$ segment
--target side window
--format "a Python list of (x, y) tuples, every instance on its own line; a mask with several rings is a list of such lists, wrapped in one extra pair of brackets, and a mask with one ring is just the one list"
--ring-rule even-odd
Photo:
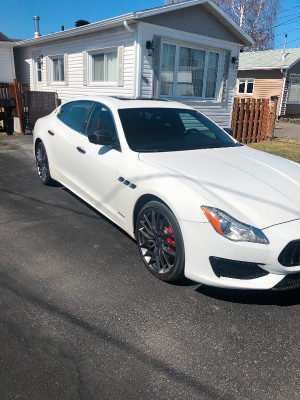
[(73, 129), (79, 132), (84, 132), (85, 123), (92, 103), (91, 101), (77, 101), (69, 103), (62, 106), (60, 112), (58, 116), (59, 119)]
[(96, 103), (90, 115), (87, 125), (86, 131), (87, 135), (92, 134), (98, 131), (104, 131), (111, 135), (116, 141), (117, 137), (114, 121), (110, 110), (100, 103)]

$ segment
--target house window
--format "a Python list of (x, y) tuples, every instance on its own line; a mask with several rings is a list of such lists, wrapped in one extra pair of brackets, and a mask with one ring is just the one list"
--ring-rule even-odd
[(51, 81), (54, 82), (64, 82), (65, 79), (64, 74), (64, 57), (62, 56), (53, 56), (49, 59), (51, 59)]
[(209, 51), (202, 49), (188, 47), (175, 44), (163, 43), (162, 50), (160, 96), (185, 97), (194, 97), (206, 99), (215, 99), (217, 94), (217, 86), (220, 62), (220, 53)]
[(38, 56), (36, 64), (37, 77), (37, 81), (40, 82), (42, 81), (42, 62), (40, 58)]
[(118, 79), (118, 53), (117, 49), (112, 49), (108, 50), (89, 52), (90, 73), (90, 77), (89, 82), (104, 82), (117, 83)]
[(290, 84), (288, 98), (287, 102), (290, 103), (299, 104), (300, 102), (300, 75), (295, 75), (290, 75)]
[(253, 94), (254, 84), (254, 79), (239, 79), (238, 82), (238, 94)]

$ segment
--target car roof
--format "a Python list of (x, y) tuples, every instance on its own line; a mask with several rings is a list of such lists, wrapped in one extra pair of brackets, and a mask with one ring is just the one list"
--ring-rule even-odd
[(80, 96), (82, 97), (73, 98), (66, 102), (67, 103), (74, 101), (87, 100), (91, 101), (100, 102), (106, 105), (111, 108), (117, 109), (140, 108), (185, 108), (189, 109), (192, 108), (180, 102), (173, 101), (169, 101), (161, 99), (162, 100), (154, 99), (137, 99), (125, 98), (110, 96)]

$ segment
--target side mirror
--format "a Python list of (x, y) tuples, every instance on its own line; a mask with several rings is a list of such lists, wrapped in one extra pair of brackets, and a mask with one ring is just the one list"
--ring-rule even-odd
[(88, 135), (88, 139), (91, 143), (101, 145), (110, 146), (114, 147), (115, 145), (115, 143), (113, 139), (110, 134), (106, 131), (104, 131), (98, 130), (100, 131), (96, 131), (92, 134)]

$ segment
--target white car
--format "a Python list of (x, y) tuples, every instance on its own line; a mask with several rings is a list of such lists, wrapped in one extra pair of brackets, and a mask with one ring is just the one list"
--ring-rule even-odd
[(58, 181), (113, 221), (136, 240), (142, 258), (147, 268), (157, 277), (165, 281), (178, 280), (184, 276), (198, 282), (213, 286), (244, 289), (296, 288), (300, 286), (300, 165), (287, 160), (252, 149), (237, 142), (228, 134), (204, 115), (181, 103), (155, 100), (131, 100), (100, 96), (81, 98), (65, 103), (47, 116), (38, 120), (34, 130), (34, 150), (37, 168), (41, 181), (48, 185), (52, 179)]

